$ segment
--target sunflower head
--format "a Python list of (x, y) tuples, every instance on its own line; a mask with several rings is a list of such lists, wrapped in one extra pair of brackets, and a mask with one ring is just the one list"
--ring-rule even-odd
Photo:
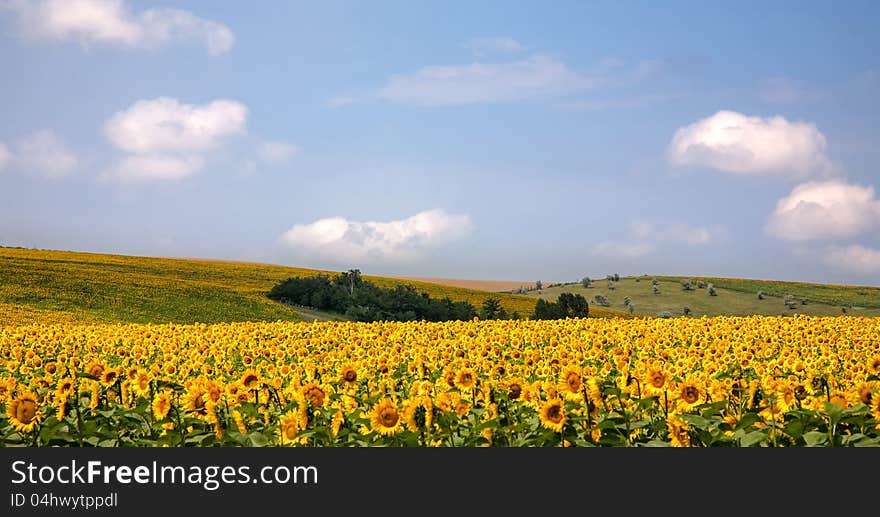
[(91, 362), (87, 367), (85, 371), (90, 375), (100, 379), (106, 367), (100, 362)]
[(349, 364), (344, 364), (340, 370), (340, 377), (342, 381), (348, 384), (352, 384), (356, 382), (358, 378), (357, 370), (353, 365)]
[[(290, 411), (282, 415), (279, 423), (278, 434), (282, 445), (293, 443), (299, 431), (299, 420), (300, 418), (296, 411)], [(243, 423), (242, 425), (238, 427), (243, 427)]]
[(401, 429), (401, 418), (399, 412), (395, 403), (388, 399), (382, 399), (376, 404), (371, 412), (370, 421), (372, 430), (384, 436), (388, 436), (398, 433)]
[(560, 391), (567, 394), (573, 394), (575, 395), (580, 394), (582, 386), (582, 380), (580, 372), (575, 367), (567, 367), (562, 372), (560, 376)]
[(306, 401), (313, 407), (321, 407), (325, 405), (326, 394), (324, 389), (317, 383), (311, 382), (302, 387), (301, 392)]
[(561, 432), (566, 421), (566, 415), (563, 401), (559, 399), (550, 399), (544, 403), (541, 408), (539, 416), (541, 423), (544, 427), (552, 430), (556, 432)]
[(151, 405), (155, 419), (158, 420), (162, 420), (166, 418), (171, 408), (172, 403), (170, 395), (168, 391), (161, 391), (155, 395)]
[(240, 382), (243, 387), (249, 390), (257, 388), (260, 382), (260, 378), (258, 374), (253, 370), (249, 368), (242, 376)]
[(7, 405), (6, 412), (10, 423), (17, 431), (24, 432), (31, 432), (39, 422), (42, 417), (37, 397), (32, 393), (25, 393), (12, 399)]
[(107, 368), (103, 370), (100, 376), (101, 383), (107, 386), (112, 386), (119, 378), (120, 372), (119, 368)]
[(476, 374), (474, 370), (470, 368), (461, 368), (455, 375), (454, 386), (461, 390), (470, 390), (474, 388), (476, 384)]

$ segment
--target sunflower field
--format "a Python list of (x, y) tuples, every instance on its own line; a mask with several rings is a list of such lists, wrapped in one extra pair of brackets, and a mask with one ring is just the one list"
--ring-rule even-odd
[(546, 321), (388, 322), (263, 323), (82, 325), (67, 324), (0, 327), (0, 435), (5, 446), (176, 447), (180, 446), (457, 447), (679, 446), (684, 447), (815, 446), (880, 446), (880, 319), (849, 317), (751, 317), (649, 319), (573, 319)]

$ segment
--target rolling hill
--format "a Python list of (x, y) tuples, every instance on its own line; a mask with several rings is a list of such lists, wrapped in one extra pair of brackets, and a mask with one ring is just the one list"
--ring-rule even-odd
[[(268, 299), (265, 295), (274, 284), (287, 278), (333, 272), (265, 264), (195, 259), (178, 259), (0, 247), (0, 326), (36, 323), (206, 323), (238, 321), (259, 321), (337, 319), (334, 315), (299, 312), (295, 309)], [(488, 297), (496, 297), (509, 312), (518, 311), (524, 318), (534, 310), (534, 299), (526, 296), (490, 292), (428, 283), (364, 275), (364, 278), (384, 287), (402, 283), (411, 285), (435, 298), (448, 296), (455, 301), (467, 301), (479, 308)], [(597, 310), (593, 316), (614, 316), (622, 313)]]
[[(577, 283), (566, 284), (529, 292), (526, 296), (554, 300), (563, 292), (581, 294), (590, 301), (591, 311), (596, 307), (594, 300), (596, 295), (604, 295), (611, 304), (608, 309), (625, 310), (624, 299), (629, 296), (634, 307), (634, 314), (652, 316), (667, 312), (674, 316), (682, 316), (686, 305), (690, 310), (690, 317), (713, 316), (779, 315), (788, 316), (798, 314), (822, 316), (833, 316), (846, 314), (860, 316), (880, 316), (880, 287), (848, 286), (794, 282), (707, 277), (650, 276), (645, 275), (636, 277), (621, 277), (613, 289), (608, 289), (608, 283), (605, 279), (595, 280), (588, 289)], [(698, 288), (688, 291), (682, 289), (681, 282), (685, 278), (695, 283), (699, 281), (713, 284), (718, 296), (709, 296), (706, 288)], [(785, 295), (791, 295), (796, 303), (794, 308), (790, 308), (784, 303)], [(655, 278), (659, 289), (659, 294), (654, 294), (652, 284)], [(758, 292), (764, 292), (764, 299), (758, 299)]]

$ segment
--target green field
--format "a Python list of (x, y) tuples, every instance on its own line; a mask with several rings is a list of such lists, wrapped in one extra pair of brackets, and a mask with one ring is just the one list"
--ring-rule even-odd
[[(0, 326), (36, 323), (214, 323), (221, 322), (338, 319), (335, 315), (315, 313), (306, 314), (267, 298), (266, 293), (277, 283), (289, 277), (314, 275), (320, 273), (337, 274), (332, 272), (264, 264), (145, 257), (0, 247)], [(410, 284), (433, 297), (449, 296), (453, 301), (467, 301), (478, 309), (489, 296), (497, 297), (509, 312), (517, 311), (524, 317), (530, 315), (534, 307), (534, 299), (524, 296), (494, 293), (427, 283), (369, 276), (363, 277), (384, 287), (400, 284)]]
[[(800, 314), (822, 316), (842, 315), (844, 306), (848, 314), (859, 316), (880, 316), (880, 287), (843, 286), (774, 281), (699, 277), (640, 276), (636, 277), (621, 277), (612, 291), (608, 289), (606, 280), (595, 280), (588, 289), (579, 284), (565, 284), (530, 292), (528, 296), (554, 301), (562, 292), (581, 294), (590, 301), (590, 311), (597, 307), (593, 301), (596, 294), (604, 295), (612, 304), (605, 309), (625, 311), (624, 300), (628, 295), (634, 306), (634, 314), (654, 316), (666, 311), (675, 316), (683, 315), (685, 306), (690, 307), (690, 316), (747, 315), (788, 315)], [(709, 296), (706, 289), (682, 290), (681, 279), (701, 280), (714, 285), (718, 296)], [(796, 309), (789, 309), (783, 301), (786, 294), (793, 295), (797, 304)], [(660, 292), (654, 295), (652, 287), (652, 279), (657, 279)], [(758, 291), (765, 292), (765, 299), (759, 300), (757, 296)], [(801, 304), (802, 299), (808, 300), (806, 305)]]

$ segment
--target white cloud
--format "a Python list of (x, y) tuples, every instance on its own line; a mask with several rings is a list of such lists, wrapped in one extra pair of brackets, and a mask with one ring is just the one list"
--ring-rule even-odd
[(96, 43), (133, 48), (156, 49), (180, 42), (194, 41), (204, 46), (210, 55), (214, 56), (225, 53), (232, 48), (235, 39), (231, 30), (225, 24), (200, 18), (188, 11), (165, 8), (148, 9), (138, 13), (132, 13), (128, 5), (122, 0), (9, 0), (0, 4), (17, 15), (19, 29), (26, 38), (60, 41), (73, 40), (85, 45)]
[(201, 105), (184, 104), (173, 98), (161, 97), (155, 99), (137, 101), (127, 109), (116, 113), (104, 123), (104, 132), (109, 141), (120, 150), (130, 153), (104, 174), (106, 179), (131, 180), (178, 180), (196, 173), (203, 168), (206, 160), (204, 153), (219, 146), (231, 136), (245, 133), (248, 110), (244, 105), (236, 101), (222, 99)]
[(59, 178), (69, 175), (77, 168), (79, 160), (51, 130), (41, 130), (23, 138), (16, 143), (14, 151), (11, 155), (17, 167), (27, 173), (35, 173), (48, 178)]
[(620, 258), (629, 259), (638, 258), (649, 254), (653, 252), (655, 248), (653, 244), (642, 242), (629, 243), (619, 242), (606, 241), (596, 244), (592, 249), (592, 254), (609, 258)]
[(3, 170), (6, 165), (11, 159), (11, 154), (8, 148), (4, 143), (0, 142), (0, 170)]
[(122, 159), (114, 166), (104, 174), (103, 179), (108, 179), (126, 182), (131, 181), (164, 180), (179, 180), (197, 173), (204, 167), (204, 159), (198, 155), (186, 156), (160, 155), (131, 155)]
[(880, 275), (880, 250), (857, 245), (852, 245), (845, 247), (832, 247), (828, 249), (824, 258), (825, 263), (833, 268), (861, 275)]
[(244, 133), (248, 111), (244, 105), (238, 102), (229, 100), (218, 100), (202, 105), (184, 104), (173, 98), (160, 97), (152, 100), (139, 100), (125, 110), (116, 113), (105, 123), (104, 130), (106, 137), (119, 149), (134, 153), (147, 153), (169, 151), (204, 151), (215, 147), (227, 136)]
[(300, 148), (298, 146), (284, 142), (276, 141), (266, 141), (259, 145), (258, 153), (261, 159), (266, 162), (272, 164), (278, 164), (286, 162), (300, 152)]
[(824, 153), (826, 142), (824, 135), (811, 123), (791, 122), (780, 116), (765, 118), (750, 116), (731, 111), (720, 111), (713, 115), (677, 130), (668, 149), (668, 158), (674, 164), (680, 166), (704, 166), (735, 174), (776, 174), (802, 176), (817, 174), (827, 175), (833, 171), (830, 162)]
[(493, 53), (517, 53), (529, 50), (525, 46), (518, 42), (514, 39), (509, 37), (481, 37), (471, 39), (466, 46), (471, 49), (476, 55), (480, 56)]
[(379, 97), (388, 100), (424, 106), (441, 106), (470, 104), (474, 103), (511, 101), (537, 97), (557, 95), (580, 91), (598, 86), (598, 79), (584, 75), (572, 70), (556, 58), (540, 54), (534, 54), (524, 59), (511, 62), (494, 64), (477, 62), (467, 65), (439, 66), (426, 66), (410, 74), (394, 75), (378, 93)]
[(843, 181), (828, 181), (824, 182), (808, 182), (796, 186), (789, 195), (779, 200), (765, 230), (770, 234), (783, 239), (797, 241), (818, 239), (851, 237), (870, 230), (880, 228), (880, 202), (876, 199), (873, 187), (850, 184)]
[(281, 236), (280, 241), (300, 256), (346, 265), (385, 262), (406, 262), (418, 259), (425, 251), (465, 236), (473, 227), (468, 215), (449, 214), (442, 210), (436, 209), (421, 212), (405, 219), (383, 222), (365, 222), (351, 221), (342, 217), (324, 218), (308, 224), (297, 224)]

